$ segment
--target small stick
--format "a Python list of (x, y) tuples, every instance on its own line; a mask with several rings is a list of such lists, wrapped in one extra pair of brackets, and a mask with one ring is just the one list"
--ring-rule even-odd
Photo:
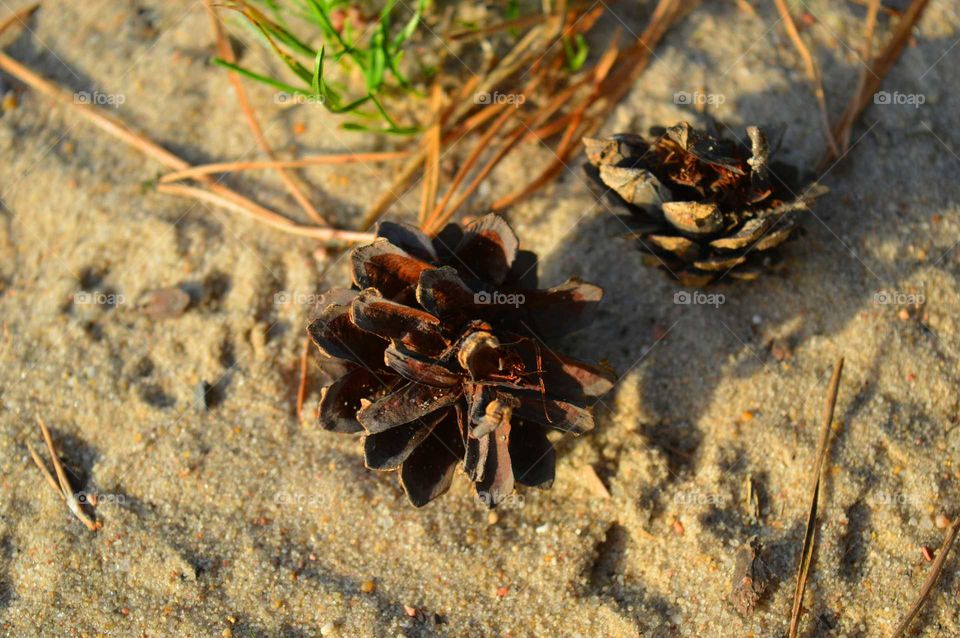
[(443, 214), (451, 199), (469, 172), (474, 166), (483, 152), (488, 150), (494, 137), (512, 116), (516, 113), (517, 109), (509, 107), (508, 103), (504, 103), (500, 106), (501, 114), (487, 129), (476, 143), (452, 180), (439, 204), (436, 204), (432, 211), (421, 224), (423, 229), (429, 233), (433, 229), (439, 230), (446, 218)]
[[(228, 78), (232, 85), (237, 98), (238, 103), (257, 142), (263, 151), (272, 159), (276, 159), (276, 155), (268, 141), (248, 99), (239, 76), (235, 71), (227, 70)], [(229, 63), (235, 63), (236, 59), (233, 50), (226, 37), (221, 24), (211, 0), (202, 0), (208, 16), (216, 43), (219, 56)], [(311, 203), (296, 180), (285, 170), (278, 168), (277, 172), (293, 197), (300, 205), (311, 219), (323, 226), (329, 225)]]
[(754, 7), (746, 0), (736, 0), (736, 3), (741, 10), (755, 18), (760, 18), (756, 11)]
[(34, 462), (41, 471), (47, 481), (66, 503), (70, 511), (91, 531), (96, 532), (101, 526), (85, 513), (76, 499), (72, 487), (56, 452), (51, 433), (41, 417), (37, 416), (37, 420), (56, 474), (56, 480), (33, 447), (28, 441), (27, 446)]
[[(868, 63), (870, 67), (870, 73), (865, 76), (866, 80), (856, 93), (852, 95), (843, 114), (836, 125), (834, 137), (842, 138), (848, 128), (852, 128), (862, 113), (867, 107), (909, 40), (914, 26), (923, 15), (929, 0), (913, 0), (894, 30), (893, 35), (882, 52)], [(839, 160), (843, 156), (834, 154), (829, 148), (822, 158), (818, 168), (822, 170), (835, 160)]]
[(423, 144), (426, 150), (425, 166), (421, 202), (418, 218), (419, 224), (422, 228), (428, 215), (432, 211), (436, 201), (439, 186), (440, 172), (442, 115), (442, 105), (443, 95), (439, 84), (434, 84), (432, 89), (431, 100), (432, 121), (424, 137)]
[(890, 638), (899, 638), (906, 635), (906, 631), (912, 621), (920, 611), (930, 595), (941, 574), (947, 556), (960, 530), (960, 516), (957, 516), (949, 528), (936, 558), (933, 563), (917, 598), (892, 634)]
[(375, 237), (372, 233), (337, 229), (326, 227), (306, 226), (295, 223), (278, 214), (258, 206), (255, 210), (242, 205), (228, 197), (201, 188), (175, 184), (159, 184), (157, 191), (196, 199), (217, 205), (244, 215), (277, 229), (297, 236), (308, 237), (324, 241), (353, 243), (372, 242)]
[[(185, 171), (192, 168), (189, 163), (166, 149), (130, 129), (120, 120), (104, 113), (91, 105), (74, 102), (71, 95), (0, 51), (0, 68), (42, 93), (62, 103), (73, 106), (78, 112), (102, 130), (126, 143), (162, 164), (177, 171)], [(373, 236), (367, 233), (321, 227), (303, 226), (254, 202), (223, 185), (215, 182), (207, 176), (200, 176), (201, 180), (212, 192), (196, 188), (184, 187), (174, 190), (174, 185), (159, 185), (157, 191), (184, 195), (189, 193), (207, 202), (213, 202), (279, 229), (292, 234), (324, 240), (333, 240), (353, 242), (372, 241)]]
[(302, 420), (302, 409), (305, 401), (308, 377), (309, 347), (309, 339), (305, 338), (303, 341), (303, 346), (300, 361), (300, 381), (297, 394), (296, 411), (298, 422)]
[(829, 148), (837, 157), (841, 154), (832, 129), (830, 125), (823, 81), (818, 67), (809, 50), (800, 35), (793, 18), (783, 0), (774, 0), (782, 17), (787, 33), (803, 59), (807, 74), (813, 86)]
[(185, 170), (172, 172), (164, 175), (159, 179), (159, 183), (169, 183), (211, 174), (280, 168), (300, 168), (324, 165), (338, 165), (363, 162), (386, 161), (408, 157), (410, 153), (403, 151), (390, 152), (351, 153), (309, 156), (291, 160), (241, 161), (213, 163), (195, 166)]
[(598, 97), (603, 83), (619, 56), (619, 46), (620, 32), (618, 29), (614, 35), (607, 50), (598, 62), (593, 73), (592, 89), (589, 95), (571, 113), (569, 122), (555, 152), (555, 159), (534, 179), (521, 189), (495, 201), (491, 207), (494, 211), (506, 208), (537, 191), (565, 168), (570, 157), (576, 148), (576, 141), (580, 139), (576, 134), (583, 120), (585, 111)]
[(27, 19), (41, 6), (38, 3), (31, 6), (29, 6), (16, 12), (0, 23), (0, 34), (15, 23), (22, 23)]
[(817, 457), (812, 476), (811, 498), (798, 573), (789, 629), (789, 638), (796, 638), (799, 628), (801, 610), (805, 588), (808, 578), (814, 550), (817, 512), (823, 462), (827, 453), (831, 427), (844, 363), (842, 356), (836, 363), (830, 383), (826, 402), (824, 407), (822, 428), (818, 445)]

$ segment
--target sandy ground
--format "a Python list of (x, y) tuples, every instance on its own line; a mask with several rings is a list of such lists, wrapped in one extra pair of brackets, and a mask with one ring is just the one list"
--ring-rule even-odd
[[(960, 177), (958, 1), (932, 2), (927, 15), (884, 88), (926, 103), (873, 105), (854, 134), (853, 154), (824, 179), (832, 190), (805, 221), (805, 235), (785, 249), (786, 271), (753, 284), (721, 288), (723, 304), (676, 304), (676, 287), (616, 236), (621, 228), (575, 166), (555, 185), (509, 213), (523, 244), (541, 253), (541, 281), (549, 286), (575, 274), (602, 284), (608, 293), (596, 325), (562, 344), (579, 357), (607, 358), (624, 377), (599, 408), (599, 428), (592, 436), (561, 441), (557, 485), (549, 492), (522, 491), (491, 519), (461, 476), (447, 496), (418, 512), (407, 505), (394, 476), (364, 471), (357, 440), (296, 422), (293, 403), (304, 323), (312, 295), (348, 279), (343, 253), (314, 254), (315, 247), (215, 209), (141, 189), (161, 168), (3, 75), (3, 87), (18, 91), (19, 105), (0, 116), (0, 317), (4, 326), (0, 351), (0, 627), (6, 636), (783, 636), (786, 632), (823, 394), (835, 358), (847, 357), (827, 471), (815, 570), (805, 602), (804, 636), (887, 636), (930, 567), (921, 550), (941, 543), (935, 516), (960, 514), (958, 417)], [(71, 90), (99, 94), (120, 116), (193, 162), (258, 156), (223, 73), (207, 64), (212, 39), (199, 1), (47, 1), (29, 28), (2, 36), (5, 51)], [(753, 123), (786, 123), (785, 159), (810, 166), (824, 145), (814, 100), (771, 3), (756, 2), (759, 18), (738, 10), (734, 2), (711, 2), (666, 38), (650, 68), (604, 128), (607, 133), (704, 118), (673, 95), (700, 92), (737, 135)], [(810, 0), (817, 22), (806, 34), (821, 60), (832, 112), (837, 115), (856, 80), (864, 9), (852, 3)], [(341, 131), (319, 106), (277, 110), (270, 90), (249, 87), (274, 145), (315, 151), (369, 148), (369, 138)], [(35, 416), (49, 422), (78, 490), (99, 494), (101, 530), (94, 535), (68, 514), (31, 463), (25, 443), (41, 446)], [(308, 171), (318, 208), (344, 224), (355, 217), (391, 174), (388, 166)], [(736, 547), (754, 533), (761, 538), (773, 581), (755, 615), (743, 621), (726, 602)], [(956, 556), (916, 625), (919, 637), (960, 636)], [(135, 309), (144, 292), (173, 284), (189, 289), (195, 301), (179, 319), (151, 320)], [(473, 204), (476, 212), (545, 160), (533, 146), (498, 170)], [(275, 176), (233, 182), (274, 205), (293, 210)], [(613, 7), (627, 29), (639, 31), (651, 3)], [(759, 518), (745, 500), (748, 477), (759, 497)], [(205, 410), (195, 399), (204, 382), (213, 388)], [(402, 218), (416, 207), (415, 195), (394, 210)], [(249, 48), (244, 61), (256, 66), (260, 52)]]

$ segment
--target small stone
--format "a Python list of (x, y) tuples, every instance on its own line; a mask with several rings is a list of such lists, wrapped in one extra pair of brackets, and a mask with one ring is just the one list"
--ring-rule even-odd
[(769, 342), (769, 350), (771, 354), (778, 362), (782, 362), (793, 357), (793, 350), (791, 345), (787, 339), (775, 338)]
[(496, 512), (490, 511), (487, 516), (487, 521), (488, 525), (495, 525), (499, 521), (499, 517)]
[(231, 628), (228, 627), (222, 630), (221, 634), (222, 638), (232, 638), (233, 634), (233, 632)]
[(898, 313), (898, 318), (902, 321), (907, 321), (910, 319), (910, 315), (909, 311), (905, 308), (901, 308)]
[(757, 537), (753, 536), (741, 545), (735, 554), (735, 566), (729, 599), (738, 613), (742, 616), (747, 616), (753, 613), (766, 588), (770, 573), (761, 557), (762, 547)]
[(376, 589), (376, 584), (371, 580), (366, 580), (360, 584), (360, 589), (362, 593), (369, 594), (373, 593)]
[(759, 315), (753, 315), (752, 319), (751, 320), (754, 325), (759, 325), (761, 324), (763, 320), (761, 316)]
[(336, 625), (332, 622), (328, 622), (321, 626), (320, 630), (321, 636), (335, 636), (337, 633), (337, 629)]
[(138, 308), (142, 314), (156, 320), (180, 317), (187, 308), (191, 301), (190, 295), (180, 288), (175, 286), (148, 291), (139, 301)]
[(10, 112), (16, 109), (18, 105), (18, 99), (16, 93), (13, 91), (8, 91), (4, 96), (2, 100), (2, 104), (0, 104), (0, 108), (5, 112)]
[(934, 521), (935, 525), (939, 529), (943, 529), (947, 528), (950, 524), (950, 519), (942, 512), (937, 514)]
[(685, 529), (682, 523), (679, 519), (676, 519), (672, 526), (674, 533), (679, 536), (683, 536), (685, 532)]
[(509, 588), (505, 586), (497, 587), (496, 594), (498, 598), (502, 598), (506, 597), (509, 593)]
[(417, 608), (409, 605), (405, 605), (403, 606), (406, 616), (413, 618), (417, 617)]

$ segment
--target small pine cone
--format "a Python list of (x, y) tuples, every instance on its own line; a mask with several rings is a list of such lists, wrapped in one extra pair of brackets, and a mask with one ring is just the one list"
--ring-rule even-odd
[(559, 336), (588, 325), (603, 293), (600, 287), (574, 279), (547, 290), (536, 289), (536, 255), (518, 250), (518, 240), (504, 219), (490, 214), (463, 228), (451, 224), (432, 240), (414, 227), (391, 223), (380, 224), (376, 241), (351, 252), (355, 290), (330, 290), (319, 303), (308, 332), (323, 355), (327, 369), (337, 369), (337, 379), (323, 390), (319, 407), (320, 427), (335, 432), (362, 432), (366, 467), (378, 470), (398, 470), (401, 486), (412, 504), (421, 507), (448, 490), (459, 463), (482, 499), (491, 508), (511, 495), (515, 484), (549, 488), (555, 476), (555, 455), (546, 431), (552, 429), (579, 435), (594, 428), (589, 404), (612, 388), (612, 372), (553, 352), (540, 339)]
[(827, 190), (815, 182), (800, 189), (793, 168), (770, 163), (771, 146), (764, 132), (758, 127), (748, 127), (749, 147), (731, 140), (719, 139), (693, 129), (683, 121), (648, 140), (625, 133), (604, 139), (585, 139), (589, 173), (633, 214), (627, 220), (640, 247), (648, 254), (647, 263), (665, 269), (685, 286), (703, 286), (727, 276), (743, 280), (754, 280), (772, 261), (772, 250), (791, 237), (796, 229), (794, 214), (807, 209), (810, 203)]

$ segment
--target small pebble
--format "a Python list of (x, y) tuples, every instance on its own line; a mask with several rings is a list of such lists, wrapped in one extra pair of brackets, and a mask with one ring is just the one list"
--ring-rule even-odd
[(898, 313), (898, 318), (902, 321), (907, 321), (911, 318), (910, 317), (909, 311), (905, 308), (901, 308)]
[(361, 583), (360, 589), (362, 593), (369, 594), (373, 593), (376, 589), (376, 584), (371, 580), (367, 580)]
[(928, 562), (932, 562), (934, 558), (931, 549), (926, 546), (921, 546), (921, 552), (924, 558)]
[(404, 611), (407, 616), (412, 618), (416, 617), (417, 613), (417, 608), (409, 605), (404, 605)]
[(495, 525), (499, 520), (499, 515), (495, 512), (492, 511), (488, 513), (487, 520), (488, 525)]
[(685, 532), (685, 529), (681, 521), (678, 519), (673, 522), (673, 530), (677, 536), (683, 536)]
[(762, 323), (763, 319), (760, 315), (754, 315), (752, 318), (752, 322), (754, 325), (758, 325)]
[(336, 625), (332, 622), (328, 622), (321, 626), (320, 630), (321, 636), (335, 636), (337, 632)]
[(498, 588), (497, 587), (496, 594), (498, 598), (502, 598), (506, 597), (509, 593), (509, 588), (504, 586), (502, 586)]
[(943, 529), (947, 528), (950, 524), (950, 520), (943, 512), (937, 514), (934, 521), (935, 525), (938, 529)]
[(4, 96), (2, 100), (2, 104), (0, 104), (0, 108), (5, 112), (10, 112), (16, 109), (18, 105), (18, 99), (16, 93), (13, 91), (8, 91)]
[(190, 295), (179, 287), (174, 286), (149, 291), (143, 295), (138, 304), (139, 311), (149, 317), (156, 320), (180, 317), (187, 308), (191, 301)]

